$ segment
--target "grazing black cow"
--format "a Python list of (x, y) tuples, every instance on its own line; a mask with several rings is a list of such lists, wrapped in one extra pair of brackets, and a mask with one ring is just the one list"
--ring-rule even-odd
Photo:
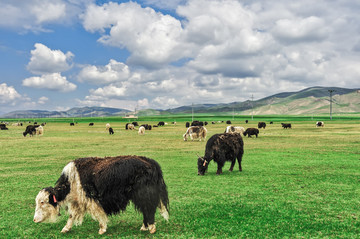
[(191, 126), (204, 126), (204, 122), (200, 121), (193, 121), (191, 124)]
[(134, 126), (135, 127), (139, 126), (138, 123), (139, 122), (132, 122), (132, 123)]
[(259, 130), (260, 128), (264, 128), (265, 130), (266, 126), (266, 123), (264, 122), (259, 122), (258, 125)]
[(25, 138), (28, 133), (31, 137), (32, 136), (36, 134), (36, 128), (40, 126), (41, 125), (28, 125), (23, 133), (23, 135)]
[(186, 126), (185, 124), (186, 128), (188, 128), (190, 127), (190, 123), (188, 122), (186, 122)]
[(291, 128), (292, 128), (291, 124), (285, 123), (281, 123), (281, 124), (284, 129)]
[(254, 128), (247, 128), (243, 134), (245, 136), (251, 137), (251, 135), (256, 135), (256, 139), (258, 137), (259, 131), (258, 129)]
[(231, 124), (231, 122), (232, 121), (228, 120), (227, 119), (226, 124)]
[(250, 121), (246, 120), (245, 119), (245, 123), (248, 123)]
[(158, 126), (164, 126), (165, 124), (165, 122), (161, 121), (159, 123), (158, 121)]
[(114, 134), (113, 128), (111, 126), (109, 129), (109, 133), (110, 135)]
[(156, 208), (158, 207), (162, 216), (168, 221), (169, 216), (169, 212), (168, 208), (169, 204), (168, 194), (160, 166), (155, 160), (140, 156), (119, 156), (115, 157), (96, 158), (98, 157), (80, 158), (72, 161), (65, 166), (60, 177), (57, 181), (55, 187), (48, 187), (41, 190), (36, 197), (36, 208), (33, 221), (37, 223), (44, 222), (55, 222), (59, 214), (60, 207), (64, 207), (68, 211), (69, 217), (67, 223), (61, 232), (65, 233), (71, 230), (73, 224), (81, 224), (85, 213), (89, 213), (95, 220), (99, 221), (99, 234), (104, 234), (107, 229), (108, 215), (116, 214), (126, 209), (130, 200), (134, 204), (135, 208), (143, 214), (143, 224), (140, 230), (144, 231), (149, 230), (151, 234), (156, 232), (155, 221), (155, 216)]
[(74, 123), (70, 123), (70, 126), (74, 126), (75, 124)]
[(146, 130), (151, 130), (152, 128), (152, 126), (148, 124), (144, 124), (139, 127), (143, 126)]
[(8, 130), (8, 129), (5, 124), (0, 124), (0, 130)]
[(230, 161), (231, 165), (229, 171), (233, 171), (236, 159), (236, 157), (239, 165), (239, 171), (242, 171), (241, 163), (244, 151), (244, 145), (243, 140), (240, 134), (236, 133), (230, 134), (225, 133), (221, 134), (215, 134), (208, 140), (206, 145), (205, 154), (203, 158), (199, 157), (198, 160), (198, 175), (204, 175), (207, 170), (209, 164), (212, 159), (217, 163), (217, 175), (222, 174), (222, 169), (226, 161)]
[(94, 123), (89, 123), (89, 126), (94, 126)]

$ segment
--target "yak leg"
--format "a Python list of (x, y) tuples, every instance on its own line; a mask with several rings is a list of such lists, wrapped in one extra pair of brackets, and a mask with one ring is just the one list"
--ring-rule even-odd
[(231, 163), (231, 165), (229, 169), (230, 172), (232, 172), (236, 161), (236, 158), (234, 158)]
[(218, 163), (218, 166), (216, 174), (218, 175), (222, 174), (222, 169), (224, 165), (224, 163)]
[(98, 232), (101, 235), (105, 233), (107, 229), (107, 223), (108, 221), (107, 216), (105, 212), (101, 206), (94, 202), (91, 202), (88, 206), (88, 210), (89, 210), (92, 217), (99, 222), (99, 226), (100, 228)]
[(74, 219), (73, 221), (73, 217), (70, 213), (68, 220), (66, 224), (62, 230), (61, 232), (64, 233), (66, 233), (70, 231), (73, 225)]
[(155, 215), (156, 209), (160, 202), (160, 200), (157, 187), (156, 185), (151, 185), (149, 186), (142, 186), (135, 194), (133, 200), (132, 200), (136, 207), (142, 212), (143, 216), (143, 224), (141, 228), (139, 229), (142, 231), (147, 231), (147, 230), (152, 234), (156, 232), (155, 219)]
[(64, 233), (66, 233), (70, 231), (75, 221), (77, 224), (81, 224), (85, 213), (85, 208), (80, 206), (79, 205), (77, 202), (74, 202), (68, 205), (68, 209), (69, 217), (67, 222), (61, 232)]

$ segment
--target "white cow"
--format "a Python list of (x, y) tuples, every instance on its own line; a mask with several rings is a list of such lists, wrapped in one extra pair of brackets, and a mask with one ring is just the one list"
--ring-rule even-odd
[(139, 135), (144, 135), (145, 133), (145, 127), (144, 126), (140, 126), (138, 132)]
[(227, 126), (225, 132), (226, 133), (242, 133), (242, 135), (245, 131), (244, 127), (238, 126)]

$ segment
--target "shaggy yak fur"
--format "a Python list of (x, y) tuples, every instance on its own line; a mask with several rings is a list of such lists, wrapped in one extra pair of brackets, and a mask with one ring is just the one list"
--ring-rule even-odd
[(99, 234), (105, 233), (107, 228), (107, 215), (116, 214), (125, 210), (131, 200), (136, 209), (143, 214), (143, 224), (140, 230), (149, 230), (151, 234), (156, 232), (155, 221), (155, 216), (156, 208), (159, 207), (161, 215), (168, 221), (169, 215), (168, 207), (169, 203), (168, 194), (160, 166), (156, 161), (142, 156), (118, 156), (101, 158), (94, 157), (77, 159), (67, 164), (64, 168), (60, 177), (57, 181), (55, 187), (48, 187), (41, 190), (36, 198), (36, 208), (34, 218), (34, 222), (55, 222), (60, 210), (60, 207), (64, 207), (69, 213), (69, 217), (66, 225), (62, 230), (63, 234), (71, 230), (73, 224), (81, 224), (85, 213), (89, 213), (95, 220), (99, 221), (100, 230)]
[(260, 128), (264, 128), (265, 130), (266, 126), (266, 123), (264, 122), (259, 122), (258, 125), (259, 130)]
[(23, 133), (23, 135), (25, 138), (28, 133), (31, 137), (32, 136), (36, 134), (36, 128), (40, 126), (41, 125), (28, 125)]
[(251, 135), (256, 135), (256, 139), (258, 137), (259, 131), (258, 129), (254, 128), (247, 128), (243, 134), (245, 136), (251, 137)]
[(291, 124), (281, 123), (281, 124), (284, 129), (291, 128), (292, 127)]
[(226, 161), (230, 161), (231, 165), (229, 171), (233, 171), (236, 159), (236, 157), (239, 165), (239, 171), (242, 171), (241, 163), (244, 150), (243, 145), (244, 147), (243, 139), (239, 133), (224, 133), (222, 134), (216, 134), (211, 137), (207, 142), (205, 151), (205, 155), (203, 158), (199, 157), (198, 160), (198, 175), (204, 175), (207, 170), (209, 164), (212, 159), (217, 163), (217, 170), (216, 174), (222, 174), (222, 169)]

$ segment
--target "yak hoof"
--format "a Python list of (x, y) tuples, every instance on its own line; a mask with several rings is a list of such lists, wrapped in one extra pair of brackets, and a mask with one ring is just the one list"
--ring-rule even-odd
[(152, 235), (153, 234), (156, 232), (156, 228), (155, 224), (151, 224), (153, 225), (149, 225), (149, 231)]
[(62, 229), (61, 233), (66, 233), (70, 231), (72, 229), (68, 229), (66, 226)]
[(100, 235), (104, 234), (106, 231), (106, 229), (100, 229), (98, 233)]
[(155, 224), (152, 224), (147, 227), (143, 224), (141, 228), (139, 229), (142, 231), (148, 231), (152, 234), (154, 234), (156, 232), (156, 228)]

